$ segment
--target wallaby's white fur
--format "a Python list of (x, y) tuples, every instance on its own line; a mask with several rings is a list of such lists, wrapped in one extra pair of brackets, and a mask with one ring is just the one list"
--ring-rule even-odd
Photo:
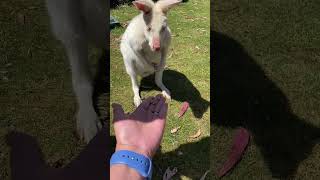
[[(142, 102), (139, 93), (139, 89), (137, 77), (138, 76), (144, 77), (149, 75), (155, 73), (155, 82), (162, 91), (162, 93), (167, 99), (171, 99), (170, 92), (165, 86), (162, 81), (163, 73), (166, 61), (166, 58), (171, 39), (171, 33), (169, 27), (167, 26), (166, 13), (170, 7), (180, 2), (176, 0), (161, 0), (154, 4), (151, 0), (138, 0), (133, 2), (142, 13), (133, 18), (122, 37), (120, 48), (123, 57), (126, 70), (131, 79), (132, 87), (134, 94), (134, 103), (137, 107)], [(153, 39), (160, 44), (160, 49), (156, 51), (153, 47), (157, 46), (153, 43)]]
[(51, 20), (52, 29), (57, 39), (61, 41), (65, 48), (70, 64), (72, 72), (72, 78), (73, 88), (78, 102), (77, 123), (77, 129), (81, 138), (88, 142), (93, 138), (101, 127), (101, 125), (93, 106), (92, 96), (93, 92), (93, 86), (88, 64), (88, 43), (92, 42), (98, 47), (106, 49), (107, 33), (107, 10), (107, 0), (46, 0), (48, 10)]

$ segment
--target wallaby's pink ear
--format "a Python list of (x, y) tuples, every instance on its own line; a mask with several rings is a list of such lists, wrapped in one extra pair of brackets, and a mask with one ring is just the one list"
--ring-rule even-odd
[(182, 2), (182, 0), (160, 0), (155, 4), (160, 7), (164, 13), (167, 13), (168, 10)]
[(133, 1), (133, 3), (137, 9), (144, 12), (144, 13), (148, 13), (152, 10), (153, 4), (149, 2), (142, 0), (135, 0), (137, 1)]

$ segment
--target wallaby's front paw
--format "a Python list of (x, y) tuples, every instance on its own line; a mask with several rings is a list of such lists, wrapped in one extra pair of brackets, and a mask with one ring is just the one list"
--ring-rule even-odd
[(138, 96), (134, 96), (134, 103), (137, 108), (142, 102), (141, 98)]
[(168, 90), (164, 90), (163, 89), (162, 94), (166, 99), (171, 100), (171, 98), (170, 91)]
[(90, 141), (97, 133), (101, 128), (102, 126), (96, 113), (93, 109), (91, 110), (79, 110), (79, 112), (77, 114), (77, 130), (79, 137), (87, 143), (91, 142)]

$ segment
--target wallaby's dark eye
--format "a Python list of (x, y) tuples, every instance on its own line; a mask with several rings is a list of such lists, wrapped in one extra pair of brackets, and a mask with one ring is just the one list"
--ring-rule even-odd
[(151, 31), (151, 27), (149, 25), (147, 28), (147, 31)]

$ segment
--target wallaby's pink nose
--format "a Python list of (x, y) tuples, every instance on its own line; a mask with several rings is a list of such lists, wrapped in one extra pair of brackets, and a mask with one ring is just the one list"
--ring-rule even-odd
[(155, 51), (159, 51), (160, 49), (160, 42), (159, 38), (153, 38), (153, 42), (152, 45), (153, 43), (153, 48)]

